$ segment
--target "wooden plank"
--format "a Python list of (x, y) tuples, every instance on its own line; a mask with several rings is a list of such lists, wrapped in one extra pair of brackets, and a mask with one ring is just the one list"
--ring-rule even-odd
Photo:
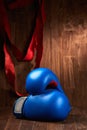
[(64, 124), (64, 130), (77, 130), (75, 123), (70, 123), (72, 124)]
[(13, 119), (13, 115), (11, 113), (10, 116), (4, 129), (5, 130), (20, 130), (21, 125), (22, 121), (18, 119), (14, 118)]
[(10, 108), (6, 109), (7, 108), (1, 108), (0, 106), (0, 130), (4, 130), (5, 127), (9, 118)]
[(67, 120), (64, 121), (64, 128), (65, 130), (70, 129), (74, 130), (72, 129), (78, 130), (82, 129), (80, 130), (86, 130), (87, 128), (87, 113), (83, 110), (82, 112), (82, 109), (76, 108), (74, 107), (71, 112)]
[[(51, 38), (51, 22), (50, 9), (51, 9), (49, 4), (46, 4), (48, 2), (46, 1), (45, 0), (45, 5), (46, 15), (46, 20), (44, 28), (43, 37), (43, 54), (40, 67), (43, 67), (50, 68), (51, 70), (52, 66), (52, 58), (51, 60), (52, 56), (51, 50), (52, 46), (51, 48), (52, 43)], [(49, 2), (51, 1), (49, 0), (47, 1)]]
[(75, 116), (75, 122), (77, 130), (86, 130), (87, 128), (87, 113), (83, 110), (82, 112), (82, 109), (75, 109), (75, 114), (74, 112)]
[(47, 130), (47, 123), (45, 122), (34, 122), (32, 130)]
[(24, 120), (22, 120), (20, 128), (20, 130), (33, 130), (34, 121)]
[(64, 130), (64, 125), (61, 123), (48, 123), (47, 126), (47, 130)]

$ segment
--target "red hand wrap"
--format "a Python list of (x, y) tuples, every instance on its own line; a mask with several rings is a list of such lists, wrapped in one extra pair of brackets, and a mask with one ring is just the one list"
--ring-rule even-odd
[[(17, 60), (22, 61), (31, 61), (33, 59), (35, 51), (36, 49), (36, 58), (35, 62), (36, 62), (35, 68), (39, 67), (40, 66), (40, 62), (42, 57), (43, 43), (43, 27), (45, 19), (44, 6), (44, 1), (40, 2), (40, 0), (39, 0), (38, 4), (39, 2), (39, 7), (36, 19), (36, 23), (32, 37), (25, 55), (23, 55), (21, 51), (14, 45), (11, 42), (11, 36), (9, 22), (8, 17), (5, 6), (4, 5), (3, 0), (1, 0), (0, 7), (0, 15), (1, 19), (0, 19), (1, 31), (4, 30), (5, 34), (6, 32), (7, 37), (4, 36), (4, 45), (5, 61), (5, 70), (9, 83), (11, 84), (16, 92), (17, 95), (22, 96), (22, 94), (19, 94), (15, 89), (16, 88), (15, 85), (15, 69), (14, 64), (11, 58), (9, 51), (7, 50), (6, 43), (6, 38), (8, 38), (10, 42), (11, 49), (13, 53)], [(20, 0), (15, 0), (17, 1), (8, 5), (8, 8), (11, 10), (18, 8), (21, 8), (27, 6), (33, 2), (35, 1), (33, 0), (26, 0), (22, 1)]]

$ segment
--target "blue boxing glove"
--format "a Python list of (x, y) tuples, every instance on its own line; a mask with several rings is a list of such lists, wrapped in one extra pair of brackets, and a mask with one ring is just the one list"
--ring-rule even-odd
[(71, 109), (71, 107), (69, 101), (67, 97), (64, 93), (58, 79), (54, 73), (50, 70), (46, 68), (39, 68), (30, 72), (26, 79), (26, 87), (27, 91), (31, 94), (27, 97), (22, 97), (20, 98), (15, 102), (13, 110), (14, 114), (17, 118), (21, 118), (24, 117), (33, 120), (37, 120), (52, 121), (56, 121), (65, 120), (69, 113)]
[(63, 92), (63, 90), (57, 77), (50, 69), (46, 68), (37, 68), (39, 69), (32, 70), (28, 75), (26, 79), (26, 89), (29, 94), (33, 94), (34, 95), (43, 93), (47, 88), (48, 86), (52, 88), (58, 89), (59, 91)]
[(71, 109), (70, 104), (67, 97), (62, 93), (54, 89), (49, 89), (42, 94), (33, 96), (31, 95), (27, 97), (22, 97), (17, 100), (14, 106), (14, 115), (19, 118), (23, 117), (27, 118), (31, 120), (35, 120), (48, 121), (60, 121), (66, 119), (66, 118), (68, 115)]

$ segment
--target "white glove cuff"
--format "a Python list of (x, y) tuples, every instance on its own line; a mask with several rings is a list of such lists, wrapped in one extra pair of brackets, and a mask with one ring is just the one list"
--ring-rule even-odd
[(25, 101), (27, 98), (28, 97), (19, 97), (21, 98), (17, 99), (14, 105), (13, 112), (17, 117), (18, 114), (18, 117), (22, 116), (23, 112), (22, 114), (23, 105)]

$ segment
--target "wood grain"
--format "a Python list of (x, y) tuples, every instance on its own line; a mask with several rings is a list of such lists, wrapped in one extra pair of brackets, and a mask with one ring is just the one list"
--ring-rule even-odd
[[(78, 0), (76, 2), (71, 0), (65, 0), (67, 1), (61, 0), (56, 0), (54, 1), (48, 1), (47, 4), (50, 3), (49, 8), (50, 9), (46, 8), (47, 14), (47, 19), (45, 28), (44, 33), (44, 45), (47, 46), (49, 46), (47, 44), (51, 44), (50, 45), (49, 49), (45, 47), (44, 52), (48, 52), (47, 53), (43, 53), (43, 57), (41, 66), (44, 65), (44, 61), (46, 62), (47, 60), (47, 63), (45, 66), (52, 69), (57, 75), (59, 78), (63, 88), (68, 96), (70, 100), (73, 105), (81, 107), (86, 109), (87, 107), (87, 101), (83, 99), (87, 99), (87, 83), (86, 79), (87, 75), (87, 64), (86, 59), (87, 55), (86, 50), (87, 52), (87, 18), (86, 14), (87, 10), (87, 3), (85, 0), (82, 2)], [(45, 36), (45, 30), (46, 32), (48, 31), (48, 37), (50, 40), (50, 42), (46, 44), (46, 41), (47, 37), (47, 33)], [(49, 51), (46, 50), (50, 50), (50, 57), (52, 58), (49, 58)], [(50, 61), (50, 63), (49, 65), (48, 61)], [(47, 28), (47, 24), (48, 26), (49, 28)], [(50, 35), (50, 39), (49, 37)]]
[[(56, 1), (49, 0), (45, 0), (45, 4), (46, 16), (47, 17), (46, 22), (44, 27), (44, 31), (43, 46), (44, 50), (43, 51), (43, 55), (41, 63), (41, 67), (46, 67), (51, 69), (56, 73), (65, 92), (69, 98), (71, 103), (73, 106), (77, 106), (83, 109), (87, 110), (87, 100), (86, 102), (87, 96), (87, 78), (86, 80), (87, 74), (87, 60), (86, 62), (87, 56), (87, 1), (85, 0), (82, 1), (78, 0), (77, 1), (73, 0), (54, 0)], [(12, 11), (9, 15), (11, 22), (11, 26), (12, 40), (23, 52), (24, 46), (23, 42), (25, 38), (26, 40), (27, 31), (29, 31), (30, 32), (32, 27), (30, 25), (35, 17), (33, 8), (32, 7), (30, 12), (32, 12), (33, 10), (33, 14), (29, 13), (29, 18), (27, 12), (30, 8), (27, 9), (24, 9), (19, 11), (17, 10), (13, 14)], [(23, 85), (24, 87), (26, 73), (27, 74), (30, 70), (32, 65), (34, 66), (34, 64), (30, 63), (23, 63), (15, 61), (16, 77), (16, 84), (20, 86)], [(0, 102), (3, 106), (7, 104), (8, 100), (10, 97), (8, 91), (7, 93), (7, 89), (5, 93), (0, 87)], [(5, 77), (2, 74), (2, 72), (0, 72), (0, 86), (7, 88), (7, 87), (10, 89)], [(23, 19), (21, 23), (21, 20), (21, 18), (23, 13)], [(2, 96), (3, 98), (3, 103), (2, 100)]]
[(3, 130), (87, 130), (87, 112), (84, 111), (84, 110), (77, 108), (73, 108), (70, 114), (66, 120), (65, 121), (57, 122), (46, 122), (34, 121), (23, 119), (16, 119), (12, 113), (12, 108), (3, 108), (5, 109), (0, 109), (0, 129)]

